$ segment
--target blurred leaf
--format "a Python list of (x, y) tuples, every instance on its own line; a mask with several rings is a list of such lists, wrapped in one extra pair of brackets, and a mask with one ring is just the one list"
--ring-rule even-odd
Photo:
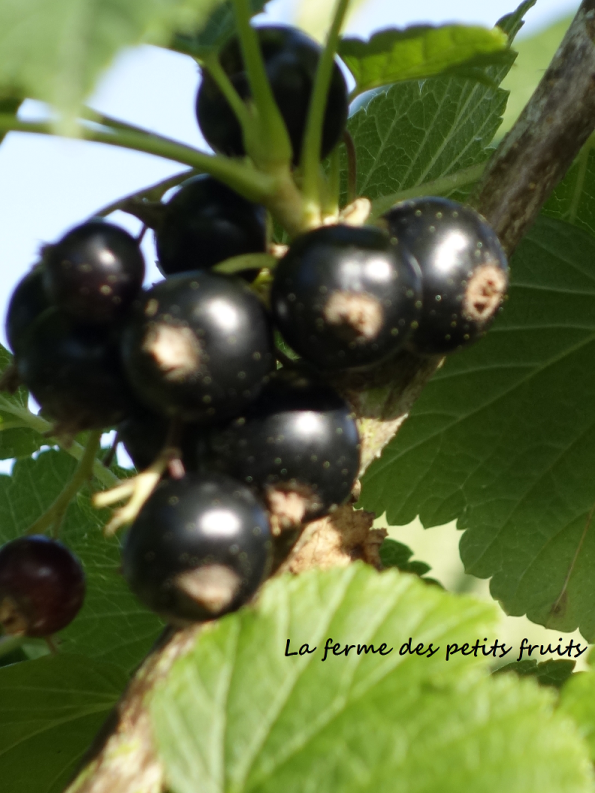
[(595, 239), (561, 221), (541, 217), (521, 244), (513, 258), (510, 296), (502, 315), (480, 344), (450, 357), (425, 389), (399, 433), (364, 477), (361, 504), (365, 509), (386, 508), (389, 525), (407, 524), (418, 515), (426, 529), (458, 519), (458, 528), (467, 530), (461, 539), (461, 555), (467, 573), (491, 579), (491, 593), (511, 616), (526, 614), (533, 621), (565, 632), (579, 628), (587, 640), (595, 638), (595, 580), (591, 566), (595, 548), (595, 527), (592, 522), (595, 500), (595, 356), (595, 268)]
[(504, 135), (512, 126), (529, 100), (551, 61), (573, 17), (568, 15), (534, 34), (516, 40), (515, 45), (517, 57), (510, 71), (502, 83), (502, 88), (510, 92), (502, 126), (498, 133)]
[(575, 665), (575, 661), (563, 659), (558, 660), (550, 659), (540, 663), (533, 659), (527, 659), (510, 663), (496, 670), (495, 674), (506, 672), (514, 673), (521, 677), (534, 677), (540, 685), (551, 686), (558, 689), (562, 687), (572, 675)]
[[(97, 660), (113, 662), (127, 670), (132, 670), (143, 658), (159, 634), (162, 624), (157, 617), (143, 608), (131, 594), (120, 572), (120, 547), (118, 538), (106, 539), (101, 530), (106, 521), (107, 511), (98, 512), (91, 506), (88, 493), (83, 490), (69, 507), (60, 531), (60, 537), (82, 561), (87, 579), (87, 594), (83, 608), (76, 618), (58, 637), (61, 646), (65, 651), (85, 654)], [(12, 477), (0, 476), (0, 544), (22, 535), (54, 500), (72, 475), (77, 462), (64, 452), (51, 450), (40, 454), (38, 458), (21, 460), (15, 464)]]
[[(10, 114), (16, 116), (19, 108), (22, 103), (22, 99), (19, 99), (11, 97), (5, 98), (0, 98), (0, 114)], [(6, 135), (6, 133), (0, 132), (0, 144)]]
[(497, 27), (491, 30), (476, 26), (452, 25), (435, 26), (423, 25), (401, 29), (393, 28), (377, 32), (367, 42), (356, 38), (345, 38), (340, 43), (338, 52), (357, 82), (352, 97), (369, 90), (401, 81), (416, 80), (434, 76), (457, 67), (486, 65), (502, 62), (503, 57), (507, 57), (508, 36)]
[(592, 669), (587, 672), (583, 672), (573, 675), (566, 685), (562, 688), (559, 710), (561, 714), (571, 717), (577, 725), (581, 734), (588, 744), (590, 751), (591, 761), (595, 763), (595, 673)]
[(82, 3), (77, 0), (61, 0), (57, 2), (42, 0), (0, 0), (0, 92), (35, 98), (48, 102), (64, 114), (61, 123), (63, 128), (71, 132), (74, 119), (85, 97), (90, 94), (98, 78), (122, 48), (144, 42), (166, 44), (177, 29), (183, 32), (200, 29), (221, 0), (97, 0), (93, 3)]
[[(27, 427), (22, 417), (27, 408), (28, 400), (28, 391), (21, 386), (13, 395), (5, 391), (0, 393), (0, 460), (28, 456), (47, 443), (47, 439), (40, 433)], [(0, 372), (4, 373), (13, 361), (13, 357), (5, 348), (0, 345)], [(10, 412), (11, 407), (15, 408), (15, 413)]]
[[(455, 655), (445, 661), (445, 645), (483, 638), (491, 627), (492, 607), (464, 597), (450, 595), (392, 570), (380, 574), (358, 563), (342, 570), (316, 571), (268, 582), (256, 610), (242, 610), (203, 629), (190, 653), (176, 662), (152, 701), (153, 727), (172, 793), (273, 792), (302, 793), (303, 789), (345, 793), (366, 790), (391, 793), (396, 789), (416, 793), (469, 790), (553, 793), (590, 790), (590, 768), (584, 748), (569, 724), (553, 714), (551, 692), (510, 676), (489, 677), (484, 661)], [(399, 653), (411, 636), (413, 648), (417, 642), (442, 648), (430, 658)], [(347, 655), (331, 655), (322, 663), (324, 645), (328, 637), (331, 643), (356, 645)], [(286, 638), (296, 649), (306, 641), (316, 653), (285, 657)], [(366, 642), (391, 653), (357, 655), (357, 645)]]
[[(217, 5), (199, 30), (192, 32), (174, 34), (168, 48), (200, 59), (213, 50), (217, 51), (233, 33), (235, 29), (233, 6), (231, 0), (226, 0)], [(263, 11), (265, 6), (269, 0), (250, 0), (251, 17)]]
[(93, 660), (86, 657), (61, 654), (55, 655), (0, 668), (0, 776), (3, 793), (60, 793), (63, 789), (102, 723), (116, 703), (127, 681), (126, 675), (118, 667)]
[(430, 565), (420, 561), (411, 561), (414, 552), (406, 545), (387, 537), (382, 544), (379, 551), (381, 561), (384, 567), (395, 567), (403, 572), (410, 572), (415, 574), (421, 576), (430, 571)]

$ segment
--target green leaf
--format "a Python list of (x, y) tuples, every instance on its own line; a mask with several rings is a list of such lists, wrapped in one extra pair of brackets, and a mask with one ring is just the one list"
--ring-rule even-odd
[[(355, 144), (358, 171), (356, 192), (371, 199), (373, 203), (373, 216), (377, 217), (399, 200), (425, 194), (446, 195), (458, 200), (464, 200), (493, 151), (490, 146), (499, 127), (506, 106), (507, 92), (495, 87), (504, 79), (511, 65), (509, 60), (505, 65), (484, 67), (483, 80), (455, 77), (439, 77), (397, 84), (361, 98), (357, 109), (348, 121), (348, 129)], [(529, 0), (520, 5), (516, 12), (502, 19), (499, 24), (511, 41), (522, 24), (522, 16), (535, 1)], [(342, 187), (342, 201), (346, 201), (346, 183), (347, 161), (343, 146), (341, 151)]]
[[(486, 162), (492, 152), (489, 146), (499, 126), (506, 102), (506, 92), (472, 81), (455, 78), (438, 77), (421, 82), (400, 83), (374, 96), (349, 119), (348, 128), (355, 144), (358, 168), (356, 192), (374, 201), (374, 210), (377, 215), (392, 206), (404, 190), (419, 188), (419, 195), (432, 191), (431, 182), (445, 177), (456, 178), (457, 174)], [(445, 194), (460, 197), (453, 186)], [(342, 169), (346, 172), (346, 162), (343, 156)]]
[(502, 87), (510, 92), (502, 126), (498, 132), (503, 135), (511, 128), (530, 98), (550, 63), (564, 35), (572, 20), (572, 16), (568, 16), (530, 36), (522, 38), (515, 43), (515, 48), (517, 55), (514, 65), (502, 83)]
[(83, 100), (92, 90), (99, 76), (110, 64), (120, 49), (146, 41), (156, 44), (168, 44), (175, 30), (198, 30), (208, 19), (220, 0), (99, 0), (93, 3), (82, 3), (77, 0), (50, 2), (43, 0), (22, 0), (18, 3), (5, 0), (0, 3), (0, 90), (49, 102), (65, 115), (62, 124), (70, 126)]
[(515, 11), (501, 17), (495, 25), (501, 29), (508, 35), (510, 43), (513, 41), (524, 24), (524, 17), (529, 10), (535, 5), (537, 0), (523, 0), (515, 10)]
[(595, 671), (589, 671), (573, 675), (566, 685), (562, 688), (559, 710), (561, 714), (571, 717), (577, 725), (581, 734), (588, 744), (592, 762), (595, 762)]
[(479, 26), (447, 25), (437, 26), (423, 25), (399, 29), (395, 28), (379, 31), (366, 42), (356, 38), (346, 38), (341, 41), (338, 52), (356, 80), (356, 87), (351, 93), (352, 98), (366, 91), (396, 82), (421, 79), (434, 76), (464, 65), (468, 67), (500, 62), (508, 44), (508, 36), (498, 28), (490, 30)]
[(119, 698), (127, 681), (126, 675), (118, 667), (75, 655), (59, 654), (0, 668), (0, 777), (4, 793), (61, 793), (94, 736)]
[(387, 537), (382, 544), (379, 552), (381, 561), (384, 567), (395, 567), (403, 572), (410, 572), (419, 576), (423, 575), (431, 569), (430, 565), (419, 561), (411, 561), (411, 556), (413, 556), (413, 551), (406, 545)]
[[(87, 592), (83, 608), (72, 623), (58, 637), (61, 647), (66, 651), (86, 654), (97, 660), (115, 663), (127, 670), (132, 670), (144, 657), (161, 630), (162, 624), (157, 617), (143, 608), (131, 594), (120, 572), (120, 547), (118, 538), (106, 539), (101, 532), (108, 513), (104, 510), (100, 513), (91, 506), (88, 492), (82, 491), (69, 507), (60, 531), (60, 537), (82, 561), (87, 579)], [(37, 459), (20, 460), (15, 464), (12, 477), (0, 476), (0, 544), (22, 535), (55, 499), (72, 475), (77, 462), (64, 452), (51, 450), (40, 454)]]
[(551, 686), (558, 689), (562, 687), (572, 675), (575, 665), (575, 661), (564, 659), (556, 660), (552, 659), (539, 663), (534, 659), (527, 659), (510, 663), (496, 670), (495, 674), (499, 674), (505, 672), (514, 673), (521, 677), (534, 677), (540, 685)]
[[(210, 53), (219, 50), (222, 45), (235, 31), (235, 24), (232, 0), (227, 0), (218, 4), (208, 18), (202, 28), (196, 31), (187, 33), (176, 33), (170, 43), (169, 48), (182, 53), (190, 55), (200, 60)], [(268, 0), (250, 0), (250, 15), (253, 16), (263, 11)]]
[[(473, 641), (491, 629), (493, 609), (486, 604), (445, 593), (391, 569), (381, 574), (358, 563), (342, 570), (319, 571), (273, 580), (266, 586), (256, 610), (245, 609), (203, 629), (189, 655), (177, 661), (152, 701), (153, 727), (172, 793), (191, 793), (295, 791), (312, 790), (347, 793), (364, 790), (425, 792), (470, 790), (554, 793), (589, 790), (590, 771), (585, 748), (577, 739), (571, 724), (553, 714), (551, 692), (511, 676), (489, 677), (485, 662), (456, 655), (445, 661), (446, 643)], [(323, 662), (323, 648), (329, 637), (343, 649), (345, 644), (385, 645), (386, 656), (350, 650), (349, 655), (331, 655)], [(399, 653), (408, 640), (441, 649), (430, 658)], [(316, 653), (285, 657), (286, 639), (296, 651), (306, 641)]]
[(585, 146), (561, 183), (557, 186), (544, 207), (543, 213), (551, 217), (556, 217), (588, 232), (595, 238), (595, 139), (591, 139)]
[[(0, 394), (0, 459), (10, 459), (20, 457), (29, 456), (47, 443), (47, 439), (40, 433), (26, 426), (25, 417), (27, 413), (28, 393), (26, 389), (21, 387), (12, 395), (5, 391)], [(13, 361), (13, 357), (5, 348), (0, 345), (0, 371), (2, 374)]]
[(406, 524), (418, 515), (426, 528), (458, 519), (458, 528), (467, 530), (461, 541), (461, 556), (467, 572), (482, 578), (492, 577), (491, 592), (509, 615), (526, 615), (533, 621), (567, 632), (579, 628), (588, 641), (595, 637), (595, 580), (591, 563), (595, 549), (595, 526), (592, 522), (595, 500), (595, 385), (595, 315), (592, 308), (595, 295), (595, 239), (560, 221), (541, 217), (523, 241), (513, 259), (510, 296), (502, 315), (480, 344), (450, 357), (426, 388), (399, 433), (364, 477), (361, 503), (364, 508), (386, 510), (390, 525)]

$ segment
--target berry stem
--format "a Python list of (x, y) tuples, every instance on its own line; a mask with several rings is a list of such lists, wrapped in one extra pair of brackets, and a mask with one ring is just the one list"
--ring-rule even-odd
[(251, 10), (247, 0), (232, 0), (242, 55), (258, 120), (254, 136), (245, 141), (246, 149), (257, 164), (266, 171), (288, 170), (292, 155), (292, 148), (285, 124), (274, 98), (267, 75), (256, 31), (250, 24)]
[[(52, 436), (53, 425), (42, 417), (32, 413), (25, 407), (20, 407), (0, 394), (0, 410), (16, 417), (25, 426), (45, 436)], [(97, 459), (93, 462), (92, 471), (93, 475), (106, 487), (112, 487), (120, 482), (113, 472), (103, 466), (101, 460)], [(58, 438), (51, 441), (79, 461), (84, 456), (85, 448), (77, 442), (73, 442), (69, 445), (64, 445)]]
[(337, 0), (333, 20), (317, 70), (309, 108), (306, 128), (300, 162), (303, 173), (303, 183), (302, 190), (305, 201), (305, 210), (307, 218), (310, 214), (318, 219), (319, 213), (318, 171), (319, 167), (324, 115), (331, 79), (335, 55), (338, 44), (340, 32), (350, 0)]
[(115, 511), (110, 521), (105, 525), (104, 532), (106, 536), (112, 536), (120, 527), (133, 523), (144, 504), (158, 484), (161, 478), (172, 462), (180, 460), (179, 440), (181, 429), (181, 421), (175, 417), (171, 423), (164, 447), (156, 459), (147, 469), (107, 491), (97, 493), (93, 496), (92, 503), (97, 508), (103, 508), (124, 500), (128, 499), (126, 504)]
[(91, 478), (95, 461), (100, 445), (102, 431), (98, 430), (89, 433), (84, 452), (72, 477), (66, 486), (47, 510), (33, 523), (26, 533), (30, 535), (43, 534), (48, 527), (53, 527), (53, 535), (56, 536), (69, 504), (84, 484)]
[[(122, 129), (113, 129), (108, 132), (81, 126), (78, 131), (83, 139), (148, 153), (188, 165), (195, 169), (209, 173), (249, 199), (258, 202), (263, 202), (275, 192), (277, 180), (271, 175), (257, 170), (247, 163), (218, 155), (209, 155), (165, 137)], [(54, 126), (45, 122), (24, 122), (8, 114), (0, 114), (0, 132), (18, 131), (27, 133), (52, 135), (56, 134)]]
[(219, 88), (234, 112), (242, 128), (243, 134), (245, 140), (250, 139), (250, 131), (254, 126), (254, 122), (248, 108), (239, 95), (228, 76), (220, 64), (218, 56), (213, 53), (203, 59), (203, 64)]
[(340, 159), (339, 148), (335, 147), (329, 158), (329, 170), (327, 183), (324, 186), (324, 198), (322, 204), (322, 212), (325, 217), (336, 217), (339, 212), (340, 180)]
[(182, 172), (135, 192), (105, 206), (93, 213), (92, 217), (105, 217), (118, 210), (126, 211), (126, 205), (132, 202), (144, 199), (155, 201), (160, 200), (165, 193), (171, 188), (176, 186), (197, 173), (194, 169), (187, 169)]
[(446, 195), (457, 188), (472, 184), (479, 180), (487, 166), (487, 161), (458, 171), (452, 174), (444, 176), (432, 181), (426, 182), (388, 196), (383, 196), (373, 201), (370, 217), (370, 221), (375, 220), (398, 202), (429, 195), (436, 196)]
[(343, 135), (343, 142), (346, 148), (347, 160), (347, 204), (351, 204), (356, 199), (357, 193), (357, 155), (354, 140), (349, 132), (346, 129)]

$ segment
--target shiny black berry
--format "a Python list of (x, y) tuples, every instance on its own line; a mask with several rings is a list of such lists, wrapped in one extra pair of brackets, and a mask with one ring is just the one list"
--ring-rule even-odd
[(208, 175), (199, 175), (187, 181), (166, 205), (162, 220), (155, 234), (155, 238), (160, 270), (164, 275), (209, 268), (229, 258), (246, 254), (266, 252), (266, 211), (264, 207), (249, 201), (222, 183)]
[[(172, 420), (163, 415), (150, 410), (136, 402), (128, 415), (118, 426), (118, 435), (133, 463), (138, 470), (143, 470), (149, 467), (163, 450), (168, 440)], [(198, 468), (204, 432), (203, 428), (196, 424), (185, 423), (180, 426), (179, 437), (174, 439), (179, 445), (181, 456), (181, 460), (186, 471), (193, 471)]]
[(124, 229), (97, 218), (72, 229), (54, 245), (49, 245), (44, 249), (45, 283), (47, 291), (53, 303), (78, 320), (87, 323), (107, 323), (122, 315), (139, 292), (144, 278), (144, 260), (137, 241)]
[(120, 366), (118, 339), (104, 327), (80, 324), (59, 309), (50, 307), (39, 317), (30, 330), (25, 344), (16, 359), (18, 374), (22, 382), (31, 392), (45, 414), (56, 422), (60, 431), (72, 434), (82, 430), (109, 427), (121, 421), (127, 413), (131, 400), (130, 389)]
[(213, 432), (210, 443), (214, 465), (256, 489), (265, 500), (271, 513), (281, 527), (291, 526), (326, 515), (348, 499), (359, 469), (360, 445), (358, 430), (349, 406), (331, 387), (321, 381), (318, 376), (299, 370), (282, 369), (273, 375), (257, 400), (227, 427)]
[(163, 415), (177, 415), (188, 421), (228, 417), (238, 412), (257, 395), (274, 364), (270, 323), (262, 304), (242, 280), (205, 271), (172, 275), (144, 292), (123, 334), (123, 359), (126, 372), (139, 400)]
[[(310, 100), (321, 51), (320, 45), (296, 28), (279, 26), (264, 26), (256, 29), (268, 78), (271, 85), (273, 95), (287, 128), (293, 151), (293, 163), (297, 164), (300, 158)], [(207, 142), (216, 150), (230, 156), (243, 156), (245, 152), (241, 129), (235, 115), (208, 71), (204, 69), (202, 82), (197, 95), (196, 108), (198, 123)], [(326, 157), (338, 142), (345, 128), (348, 109), (347, 90), (345, 81), (339, 67), (335, 61), (325, 112), (322, 137), (321, 158)], [(242, 99), (247, 100), (251, 95), (238, 40), (234, 37), (224, 47), (220, 54), (221, 65)]]
[(14, 289), (8, 306), (5, 323), (6, 336), (11, 350), (16, 354), (21, 349), (29, 331), (35, 321), (44, 310), (51, 306), (44, 285), (44, 274), (42, 265), (37, 265), (23, 277)]
[(271, 307), (276, 324), (287, 343), (307, 361), (324, 371), (336, 371), (363, 368), (378, 364), (392, 355), (405, 343), (419, 314), (421, 289), (419, 270), (414, 260), (402, 246), (394, 245), (384, 231), (371, 227), (355, 227), (338, 225), (318, 228), (297, 238), (276, 269), (271, 294)]
[(123, 550), (123, 572), (132, 590), (145, 605), (173, 623), (208, 620), (237, 609), (253, 595), (268, 571), (271, 551), (270, 527), (265, 510), (246, 486), (226, 476), (214, 473), (206, 475), (190, 474), (183, 478), (162, 481), (144, 505), (125, 539)]
[(508, 285), (508, 266), (506, 257), (496, 234), (485, 220), (472, 208), (444, 198), (428, 197), (405, 202), (392, 208), (383, 217), (390, 234), (416, 258), (422, 273), (423, 307), (418, 326), (409, 342), (415, 351), (425, 354), (445, 354), (466, 346), (484, 334), (501, 306)]
[(27, 536), (11, 541), (0, 548), (0, 622), (6, 633), (31, 637), (45, 637), (63, 629), (72, 621), (82, 606), (85, 594), (85, 578), (81, 565), (74, 555), (61, 543), (42, 536)]

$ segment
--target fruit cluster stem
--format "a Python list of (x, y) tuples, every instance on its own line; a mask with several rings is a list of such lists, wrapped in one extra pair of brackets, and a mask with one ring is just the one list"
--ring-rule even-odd
[(102, 431), (98, 430), (90, 432), (83, 454), (73, 475), (65, 487), (45, 513), (32, 524), (26, 533), (31, 535), (42, 534), (48, 527), (53, 527), (53, 532), (56, 536), (69, 504), (79, 491), (92, 477), (97, 454), (100, 446)]

